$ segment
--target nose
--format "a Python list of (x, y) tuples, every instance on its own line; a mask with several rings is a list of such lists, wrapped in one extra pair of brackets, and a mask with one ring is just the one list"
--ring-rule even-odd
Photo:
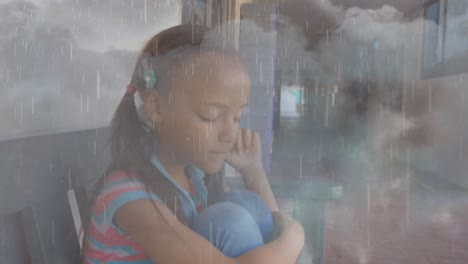
[(221, 142), (227, 144), (232, 144), (236, 141), (239, 126), (238, 122), (232, 118), (230, 119), (225, 119), (222, 123), (220, 131), (219, 136)]

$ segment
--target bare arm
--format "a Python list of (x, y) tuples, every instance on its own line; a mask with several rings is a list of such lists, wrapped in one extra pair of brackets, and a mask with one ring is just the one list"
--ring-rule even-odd
[(279, 208), (275, 199), (269, 182), (262, 164), (259, 164), (251, 167), (240, 171), (243, 180), (246, 188), (252, 191), (257, 193), (267, 204), (272, 212), (278, 212)]
[(279, 210), (278, 206), (274, 197), (262, 163), (262, 153), (260, 136), (257, 132), (245, 128), (241, 128), (238, 134), (238, 138), (232, 149), (231, 153), (226, 160), (230, 165), (239, 171), (244, 182), (246, 188), (256, 193), (265, 201), (272, 212), (278, 212)]
[[(303, 231), (299, 225), (285, 230), (281, 236), (276, 240), (261, 247), (252, 250), (235, 259), (225, 256), (207, 240), (178, 221), (173, 213), (166, 207), (162, 203), (156, 202), (159, 212), (151, 204), (150, 200), (138, 200), (127, 203), (117, 210), (115, 217), (115, 221), (117, 225), (139, 243), (144, 248), (146, 253), (155, 261), (162, 264), (191, 264), (195, 263), (232, 264), (291, 264), (295, 263), (303, 244)], [(295, 240), (299, 243), (290, 243)]]

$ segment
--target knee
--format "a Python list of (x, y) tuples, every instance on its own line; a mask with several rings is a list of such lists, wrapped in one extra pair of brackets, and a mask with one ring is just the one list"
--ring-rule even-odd
[(271, 213), (270, 209), (264, 200), (256, 193), (251, 191), (245, 190), (241, 190), (239, 191), (227, 192), (222, 195), (222, 201), (229, 201), (233, 203), (237, 204), (248, 210), (255, 218), (260, 217), (269, 216)]
[(195, 218), (192, 228), (194, 231), (201, 235), (227, 256), (232, 257), (236, 257), (246, 252), (259, 246), (263, 245), (263, 239), (257, 224), (252, 216), (246, 209), (239, 205), (229, 202), (220, 202), (208, 207)]
[(256, 222), (250, 213), (246, 209), (239, 205), (231, 202), (220, 202), (210, 206), (197, 216), (193, 224), (193, 228), (198, 230), (205, 229), (210, 225), (212, 230), (228, 229), (232, 232), (239, 232), (237, 231), (247, 232), (254, 228), (258, 228)]
[(223, 194), (222, 200), (229, 201), (238, 205), (242, 207), (248, 211), (255, 221), (265, 241), (269, 240), (270, 235), (274, 227), (274, 223), (270, 208), (262, 198), (256, 193), (251, 191), (245, 190), (241, 190)]

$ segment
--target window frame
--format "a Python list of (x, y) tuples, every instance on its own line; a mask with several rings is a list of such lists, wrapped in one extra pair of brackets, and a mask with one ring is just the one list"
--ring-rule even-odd
[[(427, 21), (427, 12), (428, 8), (434, 4), (439, 2), (439, 6), (438, 10), (439, 14), (438, 20), (439, 22), (438, 31), (442, 30), (442, 34), (438, 33), (442, 39), (440, 40), (438, 37), (437, 41), (441, 41), (442, 46), (441, 51), (441, 59), (437, 62), (435, 66), (429, 69), (426, 68), (426, 55), (427, 51), (426, 46), (428, 30), (426, 24), (423, 33), (422, 45), (421, 54), (421, 79), (428, 79), (447, 76), (468, 73), (468, 63), (463, 65), (459, 68), (454, 68), (454, 59), (445, 59), (446, 46), (447, 24), (447, 16), (448, 8), (447, 8), (449, 0), (431, 0), (424, 3), (423, 14), (424, 21)], [(468, 61), (468, 47), (467, 50), (467, 55), (462, 57)], [(440, 11), (441, 8), (443, 8), (443, 17), (440, 16), (441, 12)]]

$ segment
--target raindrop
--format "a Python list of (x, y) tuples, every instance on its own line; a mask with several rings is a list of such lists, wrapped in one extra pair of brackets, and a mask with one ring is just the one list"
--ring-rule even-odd
[(428, 94), (429, 92), (428, 99), (428, 109), (429, 113), (432, 112), (432, 87), (430, 84), (428, 90)]
[(405, 195), (406, 207), (406, 226), (409, 227), (410, 221), (410, 183), (411, 178), (410, 169), (411, 164), (409, 148), (406, 151), (406, 164), (407, 162), (406, 169), (406, 191)]
[(303, 154), (301, 153), (299, 158), (300, 164), (300, 177), (302, 180), (303, 176), (303, 165), (302, 167)]
[(100, 82), (101, 77), (100, 76), (100, 72), (98, 68), (97, 72), (97, 76), (96, 91), (96, 96), (98, 101), (100, 98), (100, 88), (101, 90), (100, 86), (101, 80)]
[(71, 172), (71, 168), (69, 168), (68, 171), (68, 180), (69, 186), (68, 188), (69, 190), (72, 189), (73, 185), (72, 187)]
[(263, 63), (260, 63), (260, 83), (264, 84), (263, 83)]
[(54, 245), (54, 240), (55, 226), (55, 222), (53, 218), (52, 220), (52, 235), (51, 233), (52, 241), (52, 245)]
[(97, 153), (97, 143), (95, 139), (94, 141), (93, 148), (93, 152), (95, 156)]
[(144, 20), (146, 24), (147, 22), (147, 0), (144, 0)]
[(73, 59), (73, 43), (70, 43), (70, 61), (74, 60)]
[(461, 93), (461, 100), (463, 106), (464, 104), (464, 91), (462, 88)]
[(463, 161), (463, 148), (464, 144), (463, 141), (463, 136), (464, 135), (460, 136), (459, 143), (459, 156), (461, 161)]
[(299, 83), (299, 61), (296, 61), (296, 83)]
[(325, 126), (327, 129), (329, 122), (329, 105), (328, 94), (326, 94), (325, 97), (326, 97), (325, 104), (325, 116), (324, 123), (325, 121)]
[(20, 105), (20, 124), (22, 127), (23, 123), (23, 103), (21, 100)]
[(367, 185), (367, 248), (369, 251), (370, 247), (370, 218), (369, 220), (370, 214), (370, 207), (371, 191), (371, 187), (369, 182)]

